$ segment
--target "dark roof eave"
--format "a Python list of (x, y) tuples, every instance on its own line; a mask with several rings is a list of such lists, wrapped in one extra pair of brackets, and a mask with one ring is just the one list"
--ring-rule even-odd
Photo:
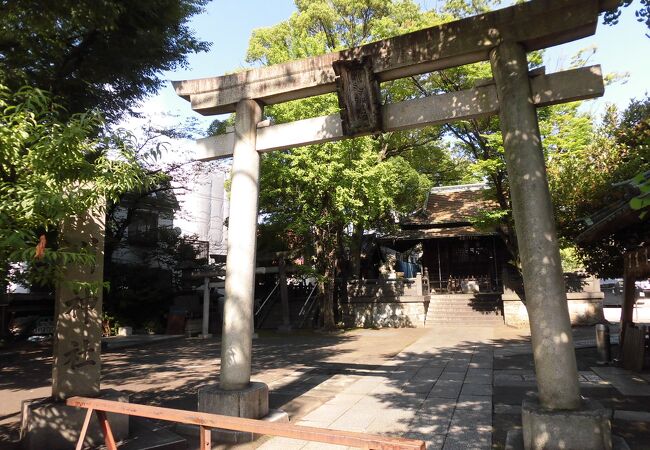
[(472, 226), (472, 222), (466, 221), (458, 221), (456, 222), (404, 222), (400, 223), (400, 227), (407, 229), (427, 229), (446, 228), (461, 227)]

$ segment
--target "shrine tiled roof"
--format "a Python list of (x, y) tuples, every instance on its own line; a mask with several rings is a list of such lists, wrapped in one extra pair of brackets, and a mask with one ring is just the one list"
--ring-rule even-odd
[(497, 209), (498, 205), (493, 201), (485, 198), (486, 185), (482, 184), (451, 186), (434, 188), (429, 192), (424, 208), (402, 222), (402, 226), (408, 228), (426, 225), (467, 224), (471, 221), (472, 216), (485, 209)]

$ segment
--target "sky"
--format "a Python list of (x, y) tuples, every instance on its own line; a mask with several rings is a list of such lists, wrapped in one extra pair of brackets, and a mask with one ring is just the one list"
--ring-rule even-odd
[[(249, 38), (254, 29), (274, 25), (288, 18), (296, 10), (292, 0), (213, 0), (202, 14), (193, 18), (190, 25), (198, 38), (213, 43), (210, 52), (190, 55), (188, 68), (163, 73), (162, 77), (168, 80), (179, 80), (217, 76), (246, 66), (245, 56)], [(598, 25), (597, 35), (548, 49), (545, 58), (547, 73), (557, 71), (569, 65), (571, 57), (579, 50), (593, 46), (597, 46), (597, 52), (589, 59), (589, 64), (602, 64), (604, 74), (615, 72), (629, 74), (626, 82), (607, 86), (605, 96), (595, 101), (586, 102), (585, 108), (596, 114), (602, 113), (606, 103), (615, 103), (623, 110), (632, 97), (642, 98), (646, 92), (650, 92), (650, 38), (644, 36), (649, 30), (634, 19), (634, 8), (638, 2), (634, 2), (631, 7), (626, 8), (619, 24), (615, 26)], [(146, 100), (141, 109), (147, 116), (162, 113), (197, 118), (205, 129), (214, 117), (207, 118), (192, 112), (189, 103), (177, 97), (169, 82), (157, 95)], [(440, 0), (418, 0), (424, 10), (436, 7)], [(166, 119), (169, 125), (176, 119), (172, 116)]]

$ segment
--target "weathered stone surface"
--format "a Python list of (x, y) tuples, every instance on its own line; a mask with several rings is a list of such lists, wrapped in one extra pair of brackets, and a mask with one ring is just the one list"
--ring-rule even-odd
[[(41, 450), (45, 449), (74, 450), (87, 410), (82, 408), (69, 407), (62, 402), (56, 402), (49, 398), (27, 401), (23, 402), (22, 408), (21, 429), (22, 445), (24, 450)], [(129, 434), (129, 418), (125, 415), (109, 413), (107, 415), (116, 441), (127, 438)], [(85, 442), (93, 447), (103, 444), (104, 440), (97, 418), (92, 417)], [(129, 402), (129, 395), (112, 390), (107, 390), (102, 392), (99, 398), (115, 401)]]
[[(604, 293), (582, 292), (584, 293), (567, 293), (567, 303), (570, 319), (572, 325), (592, 325), (600, 322), (604, 319), (603, 306)], [(529, 326), (529, 319), (526, 307), (517, 295), (511, 296), (504, 295), (503, 300), (504, 320), (507, 325), (519, 328), (525, 328)]]
[(536, 398), (530, 398), (523, 401), (522, 406), (522, 425), (524, 446), (525, 450), (580, 450), (584, 449), (599, 450), (612, 450), (611, 424), (610, 419), (612, 415), (611, 410), (605, 408), (598, 402), (591, 400), (584, 400), (580, 408), (576, 410), (550, 410), (542, 406)]
[(198, 394), (198, 411), (230, 416), (248, 418), (258, 419), (267, 415), (269, 410), (268, 401), (268, 385), (258, 382), (253, 382), (247, 387), (240, 390), (224, 390), (217, 385), (207, 386), (199, 389)]
[(343, 318), (344, 322), (347, 326), (364, 327), (420, 327), (424, 326), (426, 315), (425, 304), (420, 298), (419, 301), (409, 302), (400, 302), (386, 303), (382, 302), (364, 303), (351, 303), (345, 306), (343, 313)]
[[(466, 90), (384, 105), (382, 109), (382, 126), (384, 131), (396, 131), (446, 123), (452, 121), (483, 117), (496, 114), (499, 109), (495, 85), (490, 84)], [(293, 122), (258, 128), (256, 149), (260, 152), (282, 150), (306, 145), (336, 141), (345, 138), (339, 113), (327, 116), (306, 119)], [(568, 101), (597, 97), (603, 94), (604, 90), (600, 66), (593, 66), (545, 75), (536, 75), (531, 78), (531, 87), (533, 91), (533, 100), (538, 108), (557, 103), (559, 98)], [(233, 154), (234, 144), (234, 132), (197, 140), (197, 149), (196, 160), (209, 160), (229, 157)]]
[(529, 51), (563, 43), (593, 34), (596, 28), (600, 6), (598, 0), (540, 0), (525, 3), (410, 33), (339, 52), (218, 77), (173, 82), (176, 93), (190, 101), (194, 110), (203, 114), (220, 114), (234, 111), (239, 100), (250, 98), (273, 104), (335, 91), (335, 75), (332, 65), (335, 61), (368, 58), (372, 59), (374, 73), (381, 82), (488, 59), (490, 50), (504, 41), (520, 42)]
[(631, 376), (632, 372), (626, 370), (618, 367), (590, 367), (590, 369), (598, 375), (602, 379), (608, 382), (622, 394), (624, 395), (643, 396), (650, 397), (650, 383), (645, 381), (640, 376)]
[[(90, 211), (85, 214), (65, 221), (62, 230), (62, 249), (67, 248), (76, 251), (84, 249), (95, 257), (94, 266), (86, 266), (70, 263), (63, 269), (63, 281), (56, 287), (55, 306), (56, 330), (54, 335), (52, 385), (52, 396), (57, 399), (64, 399), (71, 396), (97, 396), (100, 388), (100, 358), (102, 327), (102, 296), (104, 240), (104, 213), (97, 211)], [(89, 287), (80, 288), (72, 283), (87, 283)]]
[[(252, 382), (246, 388), (237, 390), (225, 390), (216, 385), (206, 386), (198, 390), (198, 411), (230, 416), (255, 419), (263, 419), (269, 415), (268, 388), (266, 384), (258, 382)], [(236, 443), (249, 442), (255, 438), (254, 434), (221, 429), (212, 430), (213, 439), (221, 442)], [(274, 421), (283, 421), (281, 412), (277, 412), (270, 418)], [(187, 428), (179, 429), (180, 432), (188, 433)]]
[[(517, 429), (508, 431), (505, 446), (505, 450), (524, 450), (523, 434), (521, 429)], [(616, 435), (612, 435), (612, 450), (630, 450), (630, 448), (625, 440), (621, 437)]]
[(491, 52), (491, 65), (496, 84), (500, 107), (499, 114), (505, 152), (506, 167), (509, 175), (512, 206), (521, 264), (528, 311), (530, 318), (531, 336), (540, 400), (546, 407), (560, 409), (575, 409), (580, 403), (577, 368), (556, 231), (536, 111), (533, 103), (530, 83), (527, 73), (526, 51), (519, 43), (505, 42)]
[(229, 232), (226, 267), (225, 294), (221, 354), (220, 387), (229, 390), (246, 389), (250, 383), (253, 325), (254, 291), (259, 184), (259, 169), (260, 157), (256, 149), (256, 136), (257, 124), (261, 119), (262, 110), (257, 102), (250, 100), (242, 100), (238, 106), (235, 125), (236, 136), (232, 172), (231, 197), (229, 220)]

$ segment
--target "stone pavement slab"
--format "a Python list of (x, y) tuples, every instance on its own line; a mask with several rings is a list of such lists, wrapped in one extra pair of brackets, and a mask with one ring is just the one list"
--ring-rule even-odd
[[(505, 443), (505, 431), (520, 426), (521, 399), (536, 388), (529, 338), (520, 331), (502, 327), (467, 328), (441, 326), (422, 330), (356, 330), (331, 336), (300, 335), (281, 337), (261, 337), (255, 341), (254, 379), (270, 384), (272, 407), (285, 409), (291, 415), (292, 423), (322, 428), (335, 428), (416, 438), (426, 441), (429, 449), (480, 449)], [(183, 339), (144, 349), (140, 348), (106, 354), (103, 387), (118, 385), (131, 391), (137, 402), (189, 409), (195, 408), (195, 389), (219, 377), (219, 339)], [(585, 349), (583, 354), (594, 354), (592, 363), (579, 359), (579, 376), (583, 394), (601, 400), (610, 398), (609, 408), (624, 410), (615, 411), (613, 425), (615, 431), (633, 443), (636, 435), (636, 448), (644, 449), (643, 443), (648, 441), (650, 406), (636, 387), (631, 397), (608, 376), (597, 373), (603, 367), (595, 367), (595, 349)], [(16, 411), (20, 399), (48, 389), (47, 380), (50, 371), (47, 354), (33, 359), (33, 365), (21, 365), (25, 360), (15, 357), (0, 374), (0, 411), (7, 415)], [(241, 449), (274, 448), (285, 450), (309, 448), (340, 448), (290, 439), (265, 437)], [(635, 387), (647, 382), (648, 373), (638, 375)], [(630, 378), (630, 373), (618, 373), (618, 378)], [(585, 337), (594, 330), (579, 330)], [(4, 442), (0, 436), (0, 449)]]
[[(494, 337), (495, 330), (489, 328), (473, 330), (471, 338), (468, 342), (466, 332), (456, 327), (438, 327), (418, 340), (381, 366), (384, 370), (382, 375), (369, 375), (355, 381), (343, 389), (330, 400), (295, 423), (299, 425), (311, 425), (329, 422), (328, 428), (408, 437), (425, 440), (428, 449), (490, 449), (492, 436), (492, 372), (494, 351), (488, 342)], [(265, 450), (281, 449), (284, 441), (270, 439), (258, 448)], [(313, 448), (327, 448), (319, 444), (304, 442), (302, 449)]]
[(624, 395), (639, 396), (650, 396), (650, 383), (645, 380), (640, 376), (636, 376), (631, 372), (621, 368), (615, 367), (592, 367), (591, 370), (597, 374), (601, 378), (610, 383), (620, 392)]

